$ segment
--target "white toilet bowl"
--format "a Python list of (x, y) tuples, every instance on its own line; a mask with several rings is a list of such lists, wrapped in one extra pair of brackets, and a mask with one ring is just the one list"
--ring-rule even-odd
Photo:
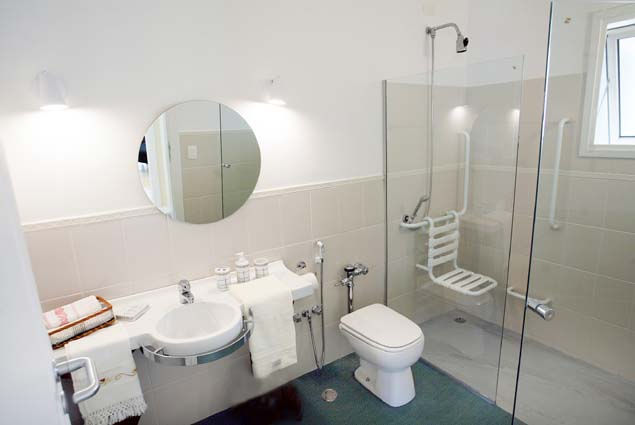
[(339, 328), (360, 358), (360, 366), (355, 372), (355, 378), (366, 388), (390, 406), (397, 407), (404, 405), (411, 401), (415, 396), (414, 382), (411, 367), (421, 355), (424, 347), (424, 336), (419, 326), (404, 316), (381, 304), (374, 304), (343, 316), (340, 321)]

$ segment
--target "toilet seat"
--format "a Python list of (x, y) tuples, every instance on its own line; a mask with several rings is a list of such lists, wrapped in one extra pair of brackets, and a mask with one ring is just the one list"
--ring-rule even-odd
[(397, 352), (405, 350), (416, 344), (424, 337), (420, 327), (409, 319), (382, 304), (373, 304), (346, 315), (341, 318), (340, 325), (340, 329), (374, 347), (383, 351), (392, 352)]

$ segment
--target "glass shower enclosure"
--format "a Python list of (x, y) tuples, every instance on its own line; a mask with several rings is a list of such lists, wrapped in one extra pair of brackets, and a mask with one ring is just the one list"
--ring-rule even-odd
[[(426, 338), (422, 361), (452, 377), (513, 415), (513, 423), (533, 425), (633, 425), (635, 416), (635, 2), (564, 0), (552, 2), (546, 77), (523, 77), (523, 57), (514, 57), (435, 71), (433, 93), (428, 73), (387, 80), (384, 84), (386, 218), (386, 304), (419, 324)], [(427, 195), (431, 195), (412, 219), (416, 204)]]
[[(505, 303), (507, 297), (518, 140), (518, 127), (522, 96), (522, 56), (436, 71), (434, 89), (430, 94), (430, 74), (422, 74), (385, 81), (387, 220), (387, 300), (389, 306), (421, 325), (425, 336), (424, 361), (461, 381), (489, 400), (496, 401)], [(411, 214), (418, 201), (426, 192), (429, 178), (433, 179), (429, 210), (423, 205), (414, 221), (422, 226), (406, 224), (404, 217)], [(431, 141), (433, 154), (432, 172), (426, 167)]]
[(554, 320), (546, 321), (527, 309), (525, 315), (515, 408), (516, 421), (528, 424), (625, 425), (635, 423), (635, 133), (632, 128), (635, 123), (635, 13), (635, 2), (567, 1), (553, 1), (546, 91), (538, 172), (528, 168), (524, 174), (527, 190), (534, 188), (538, 176), (536, 204), (526, 221), (533, 223), (533, 240), (527, 293), (532, 299), (547, 300), (555, 312)]

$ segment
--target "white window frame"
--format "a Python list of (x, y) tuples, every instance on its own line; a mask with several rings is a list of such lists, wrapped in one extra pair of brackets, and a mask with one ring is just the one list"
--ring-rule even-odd
[[(619, 99), (618, 74), (616, 67), (611, 65), (617, 63), (616, 40), (635, 35), (635, 27), (629, 26), (635, 23), (635, 5), (626, 5), (606, 10), (592, 15), (591, 26), (591, 37), (587, 75), (579, 155), (583, 157), (635, 158), (635, 138), (620, 138), (619, 119), (609, 119), (610, 144), (595, 144), (599, 94), (605, 54), (607, 55), (607, 61), (609, 85), (609, 117), (619, 117), (619, 106), (612, 99)], [(624, 21), (627, 27), (608, 30), (608, 27)], [(610, 30), (610, 36), (606, 36)], [(611, 81), (616, 81), (612, 85)]]

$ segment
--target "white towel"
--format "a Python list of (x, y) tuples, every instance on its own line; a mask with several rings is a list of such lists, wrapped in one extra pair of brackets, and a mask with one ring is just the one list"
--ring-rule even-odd
[(102, 306), (95, 296), (90, 296), (81, 299), (70, 304), (58, 307), (43, 314), (43, 318), (46, 328), (50, 330), (67, 324), (97, 312), (102, 309)]
[[(91, 398), (79, 404), (79, 408), (86, 425), (111, 425), (133, 416), (141, 416), (147, 408), (142, 392), (130, 346), (128, 334), (121, 325), (116, 324), (83, 338), (71, 342), (65, 346), (65, 352), (67, 359), (85, 356), (90, 358), (94, 363), (100, 383), (100, 388), (97, 394)], [(87, 386), (88, 382), (84, 370), (71, 372), (74, 388), (82, 388)]]
[(290, 288), (274, 276), (269, 276), (249, 282), (230, 286), (230, 293), (242, 302), (245, 315), (251, 310), (254, 322), (253, 332), (249, 340), (249, 346), (253, 373), (256, 378), (263, 378), (276, 371), (297, 363), (296, 339), (293, 318), (293, 300)]

